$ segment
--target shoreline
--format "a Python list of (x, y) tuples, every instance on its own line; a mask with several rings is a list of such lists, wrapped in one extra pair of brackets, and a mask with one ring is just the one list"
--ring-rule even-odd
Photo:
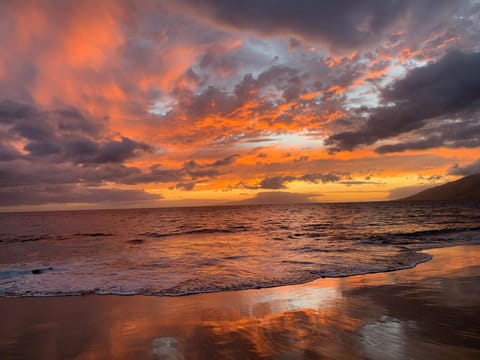
[(162, 297), (171, 298), (196, 296), (204, 294), (212, 294), (228, 292), (233, 292), (253, 290), (271, 289), (292, 286), (300, 286), (312, 283), (324, 279), (337, 279), (386, 273), (407, 270), (416, 268), (419, 265), (431, 261), (433, 257), (429, 252), (438, 249), (467, 246), (470, 247), (480, 246), (480, 242), (459, 242), (451, 244), (440, 244), (437, 246), (414, 249), (407, 249), (412, 253), (417, 254), (422, 253), (428, 255), (423, 259), (415, 260), (412, 264), (389, 269), (374, 271), (369, 271), (349, 274), (329, 275), (320, 275), (308, 281), (293, 282), (288, 284), (282, 284), (267, 286), (249, 287), (234, 289), (224, 289), (172, 294), (166, 293), (112, 293), (106, 292), (104, 293), (91, 291), (87, 292), (81, 292), (68, 294), (16, 295), (10, 295), (0, 294), (0, 299), (5, 298), (44, 298), (65, 297), (88, 296), (118, 296), (122, 297), (141, 296)]
[(3, 319), (0, 325), (0, 358), (11, 359), (34, 358), (40, 359), (71, 358), (156, 358), (179, 359), (270, 357), (279, 358), (295, 358), (396, 359), (400, 358), (459, 359), (480, 358), (480, 248), (476, 245), (455, 246), (421, 250), (432, 255), (432, 259), (409, 269), (336, 278), (320, 278), (304, 284), (266, 288), (204, 293), (187, 296), (101, 295), (0, 298), (0, 310)]

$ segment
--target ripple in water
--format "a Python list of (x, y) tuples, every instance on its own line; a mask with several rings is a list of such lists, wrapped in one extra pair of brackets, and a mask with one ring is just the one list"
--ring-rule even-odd
[(206, 292), (268, 287), (307, 282), (322, 277), (335, 277), (408, 268), (429, 259), (429, 255), (417, 251), (431, 247), (480, 242), (480, 203), (394, 203), (322, 204), (193, 208), (173, 209), (150, 209), (6, 214), (0, 216), (0, 296), (39, 296), (93, 294), (138, 294), (175, 296)]

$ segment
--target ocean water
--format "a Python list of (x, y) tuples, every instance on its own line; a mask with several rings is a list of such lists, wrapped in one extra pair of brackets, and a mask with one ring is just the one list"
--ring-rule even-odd
[(387, 202), (380, 203), (319, 204), (180, 208), (16, 213), (0, 213), (0, 296), (46, 296), (91, 294), (152, 295), (175, 296), (206, 292), (268, 287), (302, 283), (322, 277), (336, 277), (408, 268), (431, 258), (418, 250), (461, 244), (480, 243), (480, 202)]

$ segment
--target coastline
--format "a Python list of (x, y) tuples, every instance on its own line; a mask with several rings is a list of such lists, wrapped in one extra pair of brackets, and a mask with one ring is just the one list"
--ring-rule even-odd
[(263, 358), (400, 359), (404, 358), (455, 359), (471, 359), (480, 358), (480, 247), (473, 244), (423, 250), (433, 258), (410, 269), (335, 278), (321, 278), (305, 284), (268, 288), (209, 293), (177, 297), (95, 295), (59, 297), (0, 298), (0, 359), (108, 358), (163, 358), (170, 359)]

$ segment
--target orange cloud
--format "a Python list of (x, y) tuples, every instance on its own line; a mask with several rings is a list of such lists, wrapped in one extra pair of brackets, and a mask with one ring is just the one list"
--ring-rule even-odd
[[(393, 33), (382, 43), (349, 49), (346, 56), (331, 55), (329, 48), (321, 48), (321, 43), (309, 43), (309, 37), (300, 37), (303, 43), (287, 48), (292, 41), (279, 31), (276, 36), (261, 37), (255, 32), (234, 31), (233, 27), (217, 26), (180, 5), (108, 0), (102, 1), (61, 2), (40, 0), (36, 1), (11, 1), (1, 5), (0, 34), (4, 44), (0, 49), (0, 102), (7, 100), (29, 105), (40, 115), (56, 109), (74, 109), (92, 121), (101, 122), (98, 133), (88, 135), (91, 147), (101, 144), (119, 144), (124, 137), (147, 149), (116, 164), (117, 170), (148, 175), (151, 169), (181, 170), (186, 163), (194, 160), (202, 169), (235, 153), (236, 161), (200, 179), (194, 190), (220, 191), (240, 181), (255, 185), (271, 174), (293, 176), (297, 187), (302, 174), (326, 171), (344, 171), (356, 176), (371, 167), (384, 177), (403, 177), (421, 170), (425, 174), (445, 173), (455, 162), (464, 163), (478, 159), (478, 149), (444, 148), (402, 152), (402, 156), (376, 154), (368, 141), (352, 151), (329, 153), (323, 142), (340, 131), (354, 132), (362, 127), (355, 113), (365, 101), (352, 90), (361, 87), (368, 92), (381, 91), (384, 83), (375, 79), (395, 80), (397, 68), (411, 69), (424, 61), (437, 59), (451, 46), (466, 40), (451, 27), (444, 31), (429, 31), (424, 40), (411, 41), (404, 30)], [(39, 147), (56, 155), (56, 134), (46, 125), (43, 131), (50, 134), (50, 143), (37, 142), (19, 133), (5, 141), (5, 157), (17, 154), (28, 157), (30, 148)], [(155, 183), (146, 175), (148, 189), (169, 192), (176, 181)], [(113, 187), (139, 185), (116, 183), (110, 177), (101, 184)], [(393, 130), (385, 140), (385, 145), (399, 139)], [(412, 132), (403, 136), (413, 141), (419, 134)], [(80, 131), (75, 141), (84, 140)], [(173, 189), (177, 195), (184, 190)]]

